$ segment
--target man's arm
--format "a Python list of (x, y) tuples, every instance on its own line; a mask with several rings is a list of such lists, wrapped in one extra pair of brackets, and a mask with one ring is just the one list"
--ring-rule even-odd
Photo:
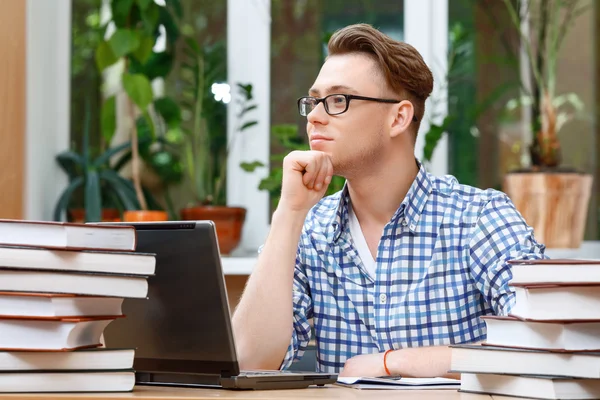
[(292, 339), (293, 320), (293, 285), (296, 256), (304, 222), (308, 212), (323, 196), (331, 180), (333, 169), (329, 157), (322, 152), (292, 152), (284, 159), (284, 173), (282, 185), (282, 193), (278, 207), (273, 216), (270, 233), (258, 259), (257, 264), (247, 283), (246, 287), (232, 320), (232, 324), (240, 367), (244, 369), (279, 369)]
[(537, 242), (534, 236), (533, 228), (529, 227), (510, 199), (504, 193), (500, 193), (487, 203), (479, 215), (468, 245), (465, 249), (468, 253), (466, 256), (469, 261), (471, 274), (476, 286), (483, 296), (495, 315), (507, 315), (514, 304), (514, 292), (509, 285), (512, 275), (511, 265), (507, 261), (515, 259), (534, 259), (545, 258), (544, 252), (545, 246)]
[(269, 236), (259, 256), (255, 268), (248, 281), (242, 297), (232, 319), (232, 323), (240, 366), (243, 369), (277, 369), (286, 352), (291, 338), (293, 325), (292, 314), (292, 286), (297, 247), (303, 224), (304, 216), (285, 211), (276, 211), (273, 217)]
[[(387, 355), (385, 364), (391, 375), (397, 375), (405, 377), (445, 377), (458, 379), (461, 375), (454, 373), (449, 373), (451, 362), (451, 348), (447, 346), (433, 346), (431, 347), (424, 347), (406, 348), (392, 351)], [(339, 376), (366, 377), (386, 376), (388, 375), (384, 367), (384, 357), (385, 353), (375, 353), (373, 354), (361, 355), (353, 357), (346, 361), (344, 368)]]

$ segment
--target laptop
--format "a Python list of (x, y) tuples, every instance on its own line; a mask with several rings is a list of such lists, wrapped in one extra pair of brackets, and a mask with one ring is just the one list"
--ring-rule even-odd
[(240, 371), (232, 332), (230, 312), (215, 227), (212, 221), (157, 222), (121, 223), (134, 226), (137, 233), (137, 244), (136, 251), (156, 253), (156, 272), (148, 280), (149, 290), (147, 299), (124, 299), (123, 308), (124, 318), (113, 321), (104, 332), (106, 347), (136, 348), (134, 366), (136, 373), (136, 385), (166, 385), (227, 388), (232, 389), (289, 389), (304, 388), (314, 385), (323, 385), (336, 382), (337, 374), (288, 371)]

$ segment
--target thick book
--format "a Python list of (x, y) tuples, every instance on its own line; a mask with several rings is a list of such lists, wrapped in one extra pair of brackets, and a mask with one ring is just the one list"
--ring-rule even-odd
[(600, 260), (586, 259), (533, 259), (531, 260), (510, 260), (512, 275), (511, 283), (518, 284), (529, 284), (552, 283), (564, 284), (571, 283), (596, 283), (600, 284)]
[(123, 349), (99, 347), (100, 348), (91, 348), (69, 351), (0, 351), (0, 371), (34, 371), (45, 370), (49, 371), (64, 370), (114, 370), (131, 369), (133, 366), (135, 351), (134, 349)]
[(489, 373), (519, 375), (540, 375), (555, 376), (560, 375), (575, 378), (583, 378), (600, 379), (600, 353), (594, 352), (551, 352), (540, 350), (498, 347), (486, 345), (463, 344), (451, 346), (451, 371), (461, 373)]
[(0, 392), (9, 393), (40, 393), (73, 392), (129, 392), (133, 390), (135, 383), (135, 372), (132, 370), (122, 370), (120, 371), (77, 371), (19, 372), (0, 372)]
[(0, 292), (0, 316), (49, 317), (113, 316), (122, 314), (122, 304), (125, 298), (119, 297), (85, 296), (70, 294), (15, 292)]
[(571, 284), (567, 285), (551, 284), (512, 284), (516, 295), (516, 302), (510, 313), (515, 316), (526, 319), (541, 320), (600, 320), (600, 285), (592, 284)]
[(594, 379), (572, 379), (561, 377), (523, 376), (492, 374), (472, 374), (466, 373), (461, 375), (461, 381), (460, 390), (466, 392), (491, 394), (541, 399), (600, 399), (600, 380)]
[(559, 351), (600, 351), (600, 321), (596, 320), (588, 321), (551, 321), (525, 320), (514, 317), (482, 316), (487, 328), (487, 338), (484, 345)]
[(2, 316), (0, 320), (0, 350), (7, 350), (63, 351), (101, 346), (101, 337), (106, 327), (111, 322), (118, 317), (72, 318), (22, 318)]
[(148, 288), (147, 277), (137, 275), (133, 276), (117, 274), (73, 273), (68, 273), (37, 271), (13, 270), (0, 268), (0, 292), (24, 292), (57, 293), (133, 298), (147, 298)]
[(82, 272), (115, 273), (146, 275), (154, 274), (156, 262), (155, 254), (135, 252), (119, 251), (85, 250), (79, 251), (10, 246), (0, 246), (0, 267), (41, 270), (48, 270)]
[(0, 244), (11, 245), (70, 249), (95, 249), (131, 251), (135, 250), (137, 237), (135, 227), (124, 225), (96, 225), (77, 223), (0, 219)]

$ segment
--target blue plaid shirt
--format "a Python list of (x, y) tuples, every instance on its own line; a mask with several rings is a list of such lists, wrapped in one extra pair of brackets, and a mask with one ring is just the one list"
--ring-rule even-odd
[(401, 205), (384, 229), (378, 248), (376, 262), (376, 278), (372, 278), (362, 264), (350, 234), (348, 212), (349, 195), (346, 189), (321, 200), (308, 214), (298, 247), (293, 288), (294, 312), (294, 327), (291, 342), (281, 368), (288, 368), (295, 359), (300, 359), (311, 337), (311, 318), (316, 336), (318, 371), (339, 372), (347, 359), (356, 355), (409, 347), (443, 345), (480, 341), (486, 338), (485, 324), (479, 317), (486, 314), (506, 315), (514, 302), (514, 293), (507, 284), (512, 276), (507, 259), (544, 258), (544, 246), (536, 241), (530, 228), (505, 194), (491, 189), (483, 190), (459, 184), (453, 176), (438, 177), (430, 175), (421, 164), (418, 174)]

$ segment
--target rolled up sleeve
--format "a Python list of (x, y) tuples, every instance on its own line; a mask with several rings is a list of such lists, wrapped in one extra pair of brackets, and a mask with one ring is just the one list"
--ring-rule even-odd
[(471, 236), (469, 244), (469, 255), (471, 263), (471, 272), (476, 285), (485, 298), (486, 302), (493, 310), (495, 315), (507, 315), (514, 304), (515, 299), (514, 292), (509, 285), (512, 276), (511, 267), (508, 261), (518, 259), (534, 259), (547, 258), (544, 254), (545, 246), (537, 242), (534, 236), (533, 230), (525, 221), (514, 205), (505, 194), (497, 195), (487, 203), (479, 215)]

